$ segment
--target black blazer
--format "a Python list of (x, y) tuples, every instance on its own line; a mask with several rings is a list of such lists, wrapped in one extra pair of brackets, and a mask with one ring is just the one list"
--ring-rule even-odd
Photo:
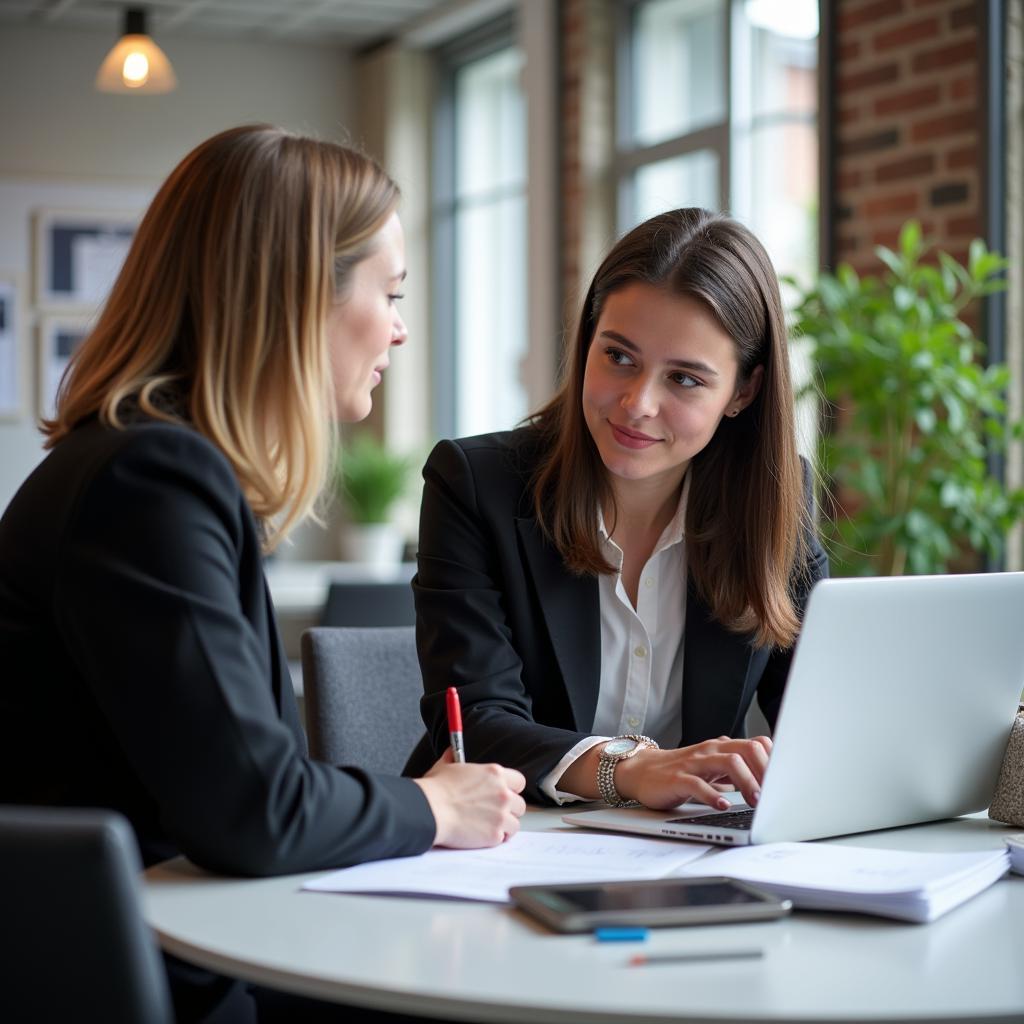
[(414, 854), (431, 846), (436, 824), (420, 788), (410, 781), (310, 761), (262, 567), (257, 527), (228, 461), (212, 444), (188, 428), (146, 421), (118, 431), (93, 421), (64, 438), (21, 487), (0, 522), (0, 802), (100, 806), (118, 809), (133, 822), (146, 864), (180, 852), (208, 868), (231, 873), (270, 874), (343, 866), (373, 858)]
[[(417, 574), (413, 582), (417, 613), (417, 638), (425, 692), (420, 708), (429, 734), (414, 753), (405, 771), (418, 774), (448, 745), (444, 693), (448, 685), (459, 686), (468, 759), (497, 762), (520, 769), (527, 776), (527, 798), (550, 803), (538, 785), (572, 746), (592, 732), (600, 679), (600, 617), (597, 579), (569, 574), (556, 550), (544, 537), (533, 513), (529, 482), (537, 462), (536, 433), (529, 427), (513, 431), (442, 442), (435, 447), (425, 466)], [(682, 745), (721, 735), (742, 736), (745, 716), (755, 694), (768, 722), (774, 727), (792, 652), (754, 648), (748, 638), (730, 632), (712, 618), (690, 584), (687, 599), (682, 688)], [(827, 557), (812, 536), (805, 583), (796, 596), (801, 611), (811, 585), (828, 572)]]

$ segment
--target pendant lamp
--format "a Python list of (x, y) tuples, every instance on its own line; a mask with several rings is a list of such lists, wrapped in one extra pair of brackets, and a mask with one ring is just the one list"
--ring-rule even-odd
[(119, 93), (154, 94), (172, 91), (177, 85), (177, 80), (170, 62), (164, 53), (146, 33), (146, 12), (139, 8), (130, 8), (125, 11), (123, 35), (107, 55), (99, 69), (94, 85), (99, 91)]

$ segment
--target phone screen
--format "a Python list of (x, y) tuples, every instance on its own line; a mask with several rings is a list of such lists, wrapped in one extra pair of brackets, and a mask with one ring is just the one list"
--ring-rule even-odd
[(642, 886), (592, 887), (554, 890), (564, 909), (583, 912), (600, 912), (624, 910), (657, 909), (672, 907), (694, 907), (760, 904), (765, 898), (725, 881), (703, 882), (685, 882), (667, 880), (658, 884), (648, 883)]

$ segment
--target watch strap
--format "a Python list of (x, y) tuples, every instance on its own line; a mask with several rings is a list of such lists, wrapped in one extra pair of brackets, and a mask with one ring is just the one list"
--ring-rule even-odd
[(650, 748), (658, 749), (658, 745), (652, 738), (639, 734), (624, 734), (613, 739), (630, 739), (636, 742), (634, 749), (624, 754), (616, 755), (608, 755), (602, 750), (599, 756), (597, 772), (597, 786), (601, 799), (611, 807), (640, 807), (640, 801), (624, 798), (617, 791), (614, 784), (615, 769), (620, 761), (628, 759), (643, 749)]

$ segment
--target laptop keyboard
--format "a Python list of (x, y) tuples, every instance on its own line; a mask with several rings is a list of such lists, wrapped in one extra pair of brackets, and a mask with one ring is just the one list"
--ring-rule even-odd
[(743, 830), (749, 830), (752, 826), (754, 809), (749, 808), (744, 810), (705, 814), (669, 820), (668, 824), (697, 824), (704, 826), (731, 828)]

